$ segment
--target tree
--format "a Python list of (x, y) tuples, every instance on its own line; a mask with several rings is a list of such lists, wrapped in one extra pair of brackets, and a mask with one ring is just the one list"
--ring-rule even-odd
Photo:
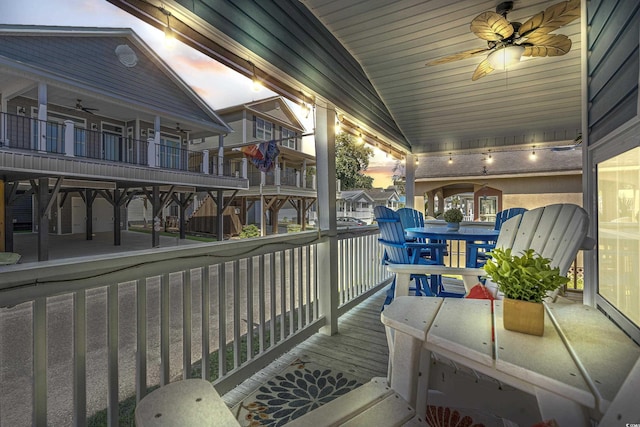
[(369, 163), (369, 159), (373, 154), (373, 150), (363, 144), (357, 144), (352, 135), (341, 133), (336, 137), (336, 173), (337, 177), (341, 182), (341, 190), (360, 189), (372, 189), (373, 178), (365, 175), (362, 172), (368, 168)]
[(393, 172), (392, 179), (393, 184), (399, 194), (405, 194), (406, 186), (406, 174), (405, 167), (404, 163), (400, 160), (396, 160), (395, 164), (392, 171)]

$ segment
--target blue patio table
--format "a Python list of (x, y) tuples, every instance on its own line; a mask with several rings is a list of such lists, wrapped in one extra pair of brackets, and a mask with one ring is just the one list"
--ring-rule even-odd
[[(500, 230), (469, 226), (467, 227), (462, 227), (457, 230), (450, 229), (446, 226), (426, 226), (424, 227), (416, 227), (406, 228), (405, 231), (408, 237), (429, 239), (436, 240), (453, 240), (469, 242), (480, 241), (496, 241)], [(469, 266), (468, 254), (465, 254), (465, 266)]]

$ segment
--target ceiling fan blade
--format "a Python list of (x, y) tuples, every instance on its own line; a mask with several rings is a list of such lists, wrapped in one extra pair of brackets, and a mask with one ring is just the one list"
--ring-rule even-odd
[(472, 81), (475, 81), (487, 75), (493, 71), (494, 71), (494, 68), (492, 67), (487, 59), (485, 59), (478, 65), (472, 77)]
[(479, 38), (489, 41), (499, 41), (509, 37), (514, 33), (514, 29), (507, 19), (500, 15), (491, 11), (482, 13), (472, 20), (470, 26), (470, 30)]
[(437, 65), (451, 62), (464, 59), (469, 58), (478, 54), (486, 52), (491, 49), (485, 48), (481, 49), (476, 49), (460, 52), (456, 54), (434, 60), (427, 63), (426, 65), (429, 66)]
[(523, 56), (537, 57), (554, 56), (560, 56), (564, 55), (570, 51), (572, 44), (571, 40), (565, 35), (547, 34), (543, 34), (532, 37), (529, 37), (526, 42), (521, 45), (525, 47), (525, 50)]
[(537, 34), (547, 34), (567, 24), (580, 17), (581, 12), (580, 7), (580, 0), (571, 0), (558, 3), (549, 7), (544, 11), (538, 13), (522, 24), (519, 29), (519, 33), (521, 37), (532, 36), (534, 32)]

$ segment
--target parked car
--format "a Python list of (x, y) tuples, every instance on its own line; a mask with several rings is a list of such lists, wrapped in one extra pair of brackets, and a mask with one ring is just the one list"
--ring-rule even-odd
[(351, 217), (337, 217), (337, 226), (339, 227), (352, 226), (363, 226), (368, 224), (364, 221), (357, 218)]

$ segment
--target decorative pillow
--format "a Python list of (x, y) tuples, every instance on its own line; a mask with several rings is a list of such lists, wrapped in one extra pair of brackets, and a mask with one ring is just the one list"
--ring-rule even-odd
[(495, 300), (495, 297), (491, 293), (485, 286), (479, 283), (473, 287), (466, 296), (466, 298), (477, 299), (482, 299)]

